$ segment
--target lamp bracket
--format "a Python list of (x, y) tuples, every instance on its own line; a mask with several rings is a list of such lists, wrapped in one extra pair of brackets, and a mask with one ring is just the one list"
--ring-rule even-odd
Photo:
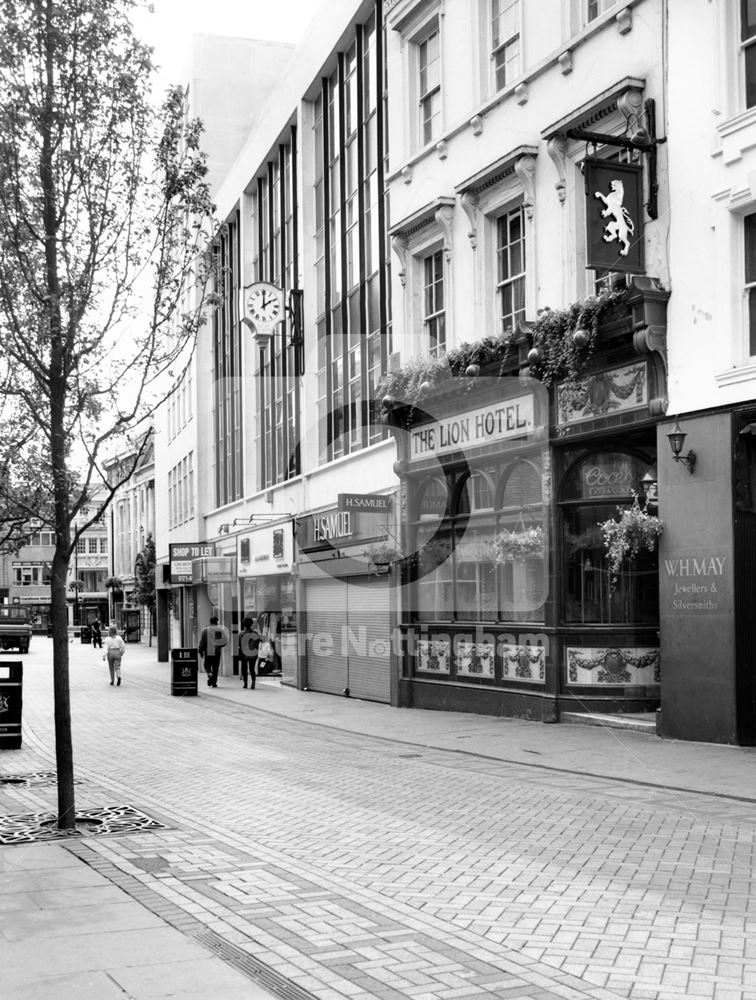
[(690, 449), (686, 455), (673, 455), (673, 461), (680, 462), (687, 467), (688, 471), (692, 474), (696, 464), (697, 458), (696, 453)]

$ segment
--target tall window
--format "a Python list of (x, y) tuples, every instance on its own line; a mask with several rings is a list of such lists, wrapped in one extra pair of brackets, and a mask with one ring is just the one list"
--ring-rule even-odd
[(501, 332), (514, 329), (517, 321), (525, 318), (525, 281), (526, 259), (524, 217), (523, 207), (519, 206), (496, 219), (497, 275), (497, 292)]
[(216, 505), (221, 506), (240, 498), (242, 493), (241, 358), (241, 335), (238, 311), (240, 276), (240, 254), (238, 217), (227, 222), (216, 246), (215, 285), (223, 300), (213, 315), (213, 372), (214, 394), (215, 483)]
[(745, 102), (748, 109), (756, 104), (756, 2), (752, 0), (741, 0), (741, 47), (743, 55), (744, 69)]
[(426, 145), (436, 138), (440, 130), (441, 106), (439, 30), (435, 29), (417, 44), (420, 117), (420, 132), (422, 144)]
[(506, 536), (532, 528), (545, 536), (540, 467), (533, 461), (517, 459), (501, 466), (491, 465), (471, 470), (470, 476), (451, 472), (448, 482), (434, 476), (419, 485), (415, 499), (415, 549), (418, 554), (414, 614), (419, 621), (538, 621), (542, 619), (546, 591), (548, 560), (545, 546), (531, 554), (517, 553), (500, 564), (496, 556), (496, 538), (501, 532)]
[(756, 355), (756, 213), (744, 217), (745, 271), (745, 292), (747, 303), (747, 313), (749, 340), (749, 354), (752, 356)]
[(561, 505), (563, 532), (563, 619), (569, 624), (652, 624), (658, 621), (658, 551), (642, 551), (615, 576), (610, 571), (601, 523), (617, 516), (618, 507), (631, 507), (634, 493), (653, 459), (652, 455), (642, 457), (623, 452), (592, 453), (574, 467), (565, 482)]
[(340, 55), (337, 68), (323, 83), (313, 109), (315, 227), (318, 360), (318, 415), (320, 434), (320, 461), (329, 461), (381, 439), (383, 431), (371, 412), (375, 390), (389, 353), (388, 264), (385, 239), (387, 210), (384, 179), (386, 165), (383, 28), (375, 14), (357, 28), (351, 45)]
[(491, 0), (492, 59), (496, 91), (506, 87), (520, 71), (520, 36), (519, 32), (520, 4), (519, 0)]
[[(291, 346), (292, 335), (291, 318), (288, 313), (266, 348), (260, 348), (257, 436), (259, 467), (257, 488), (266, 488), (300, 474), (299, 373), (297, 369), (296, 347)], [(258, 178), (254, 212), (256, 243), (254, 274), (256, 280), (267, 280), (283, 288), (285, 296), (297, 287), (296, 279), (298, 251), (296, 243), (297, 222), (296, 189), (296, 128), (292, 126), (288, 140), (278, 146), (277, 154), (267, 164), (264, 175)]]
[(423, 262), (424, 276), (423, 288), (424, 306), (424, 327), (429, 353), (436, 358), (445, 352), (446, 339), (445, 326), (444, 269), (443, 250), (438, 250), (425, 258)]
[(585, 0), (586, 5), (585, 16), (586, 24), (597, 18), (616, 4), (619, 0)]

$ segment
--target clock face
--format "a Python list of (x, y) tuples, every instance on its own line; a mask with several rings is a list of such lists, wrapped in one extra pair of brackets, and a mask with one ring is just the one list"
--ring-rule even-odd
[(281, 317), (282, 307), (280, 290), (276, 286), (265, 283), (261, 283), (252, 287), (247, 299), (247, 307), (250, 317), (254, 322), (266, 325), (275, 324)]

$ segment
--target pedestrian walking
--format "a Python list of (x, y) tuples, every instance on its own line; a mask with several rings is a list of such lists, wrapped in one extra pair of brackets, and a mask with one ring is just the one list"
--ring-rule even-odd
[(114, 681), (117, 677), (117, 686), (121, 686), (121, 662), (125, 649), (125, 645), (115, 626), (111, 625), (109, 628), (107, 637), (105, 639), (103, 659), (107, 659), (110, 676), (110, 685), (114, 685)]
[(243, 687), (247, 688), (249, 679), (249, 687), (254, 690), (256, 679), (256, 664), (260, 643), (260, 635), (256, 628), (254, 620), (250, 617), (245, 617), (242, 622), (242, 631), (239, 636), (239, 661)]
[(207, 686), (216, 688), (222, 648), (228, 643), (228, 633), (225, 627), (219, 625), (219, 620), (217, 616), (212, 616), (209, 621), (209, 625), (202, 630), (199, 643), (199, 654), (204, 660), (204, 666), (207, 677)]
[(98, 648), (102, 649), (103, 645), (102, 640), (101, 624), (98, 617), (91, 623), (91, 632), (93, 648)]

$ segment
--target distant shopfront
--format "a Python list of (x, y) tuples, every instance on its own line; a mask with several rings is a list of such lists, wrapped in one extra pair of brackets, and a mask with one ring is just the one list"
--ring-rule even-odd
[(293, 520), (287, 520), (261, 526), (239, 536), (237, 540), (237, 557), (238, 575), (241, 598), (241, 621), (248, 616), (254, 620), (263, 638), (273, 643), (276, 660), (275, 665), (281, 669), (282, 683), (296, 685), (297, 655), (296, 632), (296, 591), (293, 569), (294, 551)]

